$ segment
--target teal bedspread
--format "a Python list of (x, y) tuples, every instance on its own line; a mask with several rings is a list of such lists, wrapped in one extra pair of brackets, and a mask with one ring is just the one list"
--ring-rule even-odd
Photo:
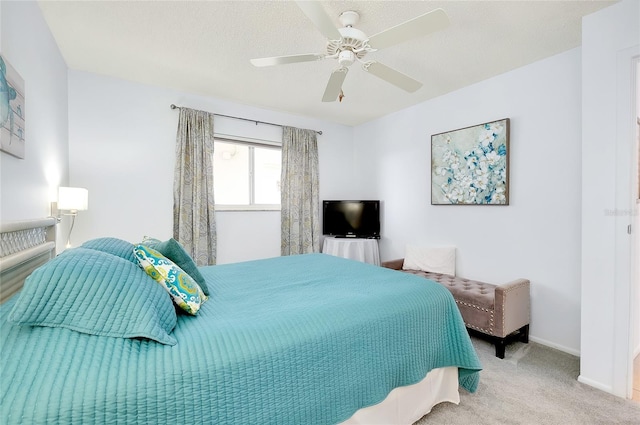
[(172, 335), (179, 341), (174, 347), (146, 340), (91, 336), (61, 328), (20, 327), (6, 321), (15, 298), (0, 307), (0, 424), (198, 423), (213, 424), (333, 424), (348, 419), (357, 409), (381, 402), (393, 388), (419, 382), (433, 367), (458, 366), (461, 387), (474, 392), (478, 384), (480, 365), (454, 300), (446, 288), (416, 276), (322, 254), (311, 254), (200, 268), (212, 294), (196, 317), (180, 315)]

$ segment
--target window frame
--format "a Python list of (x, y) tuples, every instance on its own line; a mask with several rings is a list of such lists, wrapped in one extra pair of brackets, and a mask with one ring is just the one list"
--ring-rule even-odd
[(279, 149), (282, 153), (282, 142), (243, 137), (231, 135), (214, 133), (214, 147), (216, 142), (231, 143), (249, 147), (249, 194), (250, 204), (246, 205), (240, 204), (219, 204), (215, 203), (215, 179), (214, 182), (214, 207), (215, 211), (281, 211), (281, 203), (275, 204), (257, 204), (254, 202), (255, 198), (255, 183), (254, 179), (255, 175), (255, 161), (254, 156), (255, 148)]

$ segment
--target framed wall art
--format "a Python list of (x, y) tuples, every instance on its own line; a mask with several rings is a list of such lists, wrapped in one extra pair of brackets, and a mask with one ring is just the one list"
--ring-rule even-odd
[(431, 205), (509, 205), (509, 119), (507, 118), (443, 133), (431, 135)]
[(4, 56), (0, 54), (0, 150), (14, 156), (20, 158), (24, 158), (25, 152), (25, 108), (24, 81), (8, 62)]

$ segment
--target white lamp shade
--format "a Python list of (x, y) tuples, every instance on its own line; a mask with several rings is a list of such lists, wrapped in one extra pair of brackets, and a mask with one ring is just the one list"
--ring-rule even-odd
[(58, 196), (58, 204), (57, 206), (59, 210), (88, 210), (88, 190), (84, 188), (68, 187), (59, 187)]

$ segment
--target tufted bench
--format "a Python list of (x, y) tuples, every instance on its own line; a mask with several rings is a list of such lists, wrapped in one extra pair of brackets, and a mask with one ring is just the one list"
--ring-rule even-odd
[(492, 340), (496, 347), (496, 356), (503, 359), (507, 342), (516, 339), (526, 343), (528, 339), (530, 316), (530, 281), (525, 279), (518, 279), (502, 285), (495, 285), (450, 275), (413, 270), (402, 270), (404, 259), (382, 262), (381, 266), (421, 276), (439, 283), (447, 288), (452, 294), (468, 329), (482, 334)]

